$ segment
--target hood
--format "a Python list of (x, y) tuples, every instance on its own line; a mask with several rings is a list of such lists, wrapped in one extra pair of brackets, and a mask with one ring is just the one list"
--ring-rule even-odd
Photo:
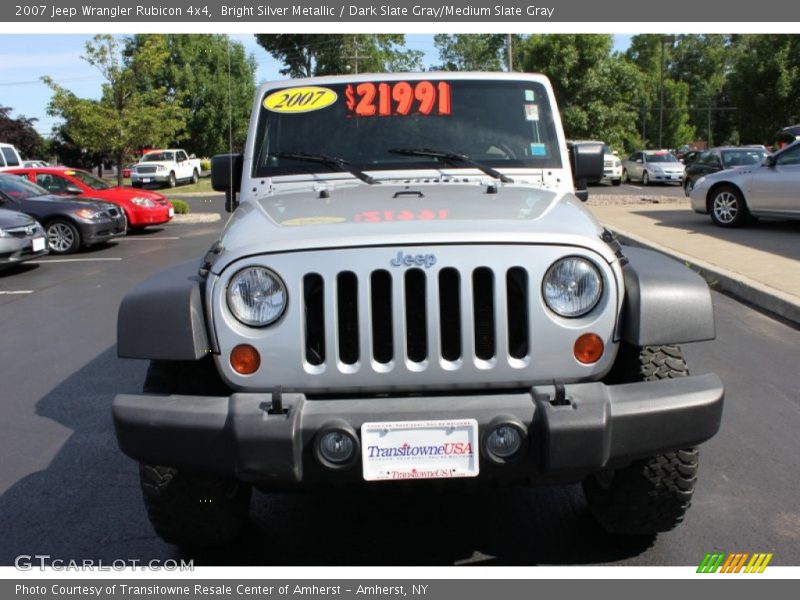
[(26, 226), (34, 224), (36, 220), (24, 213), (12, 210), (4, 209), (0, 209), (0, 228), (7, 229)]
[(124, 186), (115, 186), (107, 190), (97, 191), (93, 191), (92, 194), (102, 195), (120, 201), (126, 200), (128, 201), (135, 197), (150, 199), (154, 201), (161, 200), (166, 200), (165, 196), (157, 192), (148, 191), (143, 189)]
[(49, 194), (26, 199), (30, 202), (40, 202), (64, 209), (76, 209), (88, 207), (94, 208), (97, 210), (106, 210), (110, 208), (115, 208), (115, 204), (96, 198), (82, 196), (78, 197), (70, 196), (67, 197), (53, 194)]
[(252, 202), (243, 203), (231, 217), (222, 235), (223, 255), (214, 267), (215, 271), (241, 257), (263, 253), (338, 247), (369, 246), (394, 246), (469, 243), (541, 243), (591, 247), (612, 261), (614, 256), (600, 239), (603, 229), (575, 195), (514, 184), (459, 183), (438, 181), (371, 185), (361, 182), (272, 193)]

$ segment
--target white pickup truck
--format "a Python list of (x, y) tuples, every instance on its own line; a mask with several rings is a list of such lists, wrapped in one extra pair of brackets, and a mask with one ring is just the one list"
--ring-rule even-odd
[(146, 184), (156, 183), (170, 187), (175, 187), (179, 181), (194, 183), (198, 181), (201, 168), (199, 159), (188, 156), (183, 149), (166, 149), (150, 151), (144, 154), (137, 165), (131, 169), (131, 182), (134, 187), (141, 187)]

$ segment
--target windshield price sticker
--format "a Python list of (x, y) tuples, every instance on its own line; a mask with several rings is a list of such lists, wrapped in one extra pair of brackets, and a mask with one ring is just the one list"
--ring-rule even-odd
[(278, 113), (303, 113), (323, 109), (335, 103), (338, 97), (335, 91), (327, 88), (311, 86), (286, 89), (269, 94), (262, 103), (265, 109)]
[(375, 116), (406, 116), (411, 114), (426, 115), (451, 115), (451, 85), (446, 82), (421, 81), (413, 83), (401, 81), (390, 83), (376, 83), (367, 82), (354, 85), (349, 83), (345, 91), (347, 109), (350, 116), (364, 117)]

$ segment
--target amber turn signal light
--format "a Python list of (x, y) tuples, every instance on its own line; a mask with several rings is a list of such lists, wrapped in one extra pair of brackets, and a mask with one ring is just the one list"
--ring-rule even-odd
[(236, 346), (232, 351), (230, 357), (230, 363), (233, 369), (239, 374), (248, 375), (253, 373), (258, 370), (261, 361), (259, 353), (253, 346), (246, 344), (242, 344)]
[(580, 363), (589, 364), (597, 362), (601, 357), (604, 351), (604, 345), (602, 339), (597, 335), (592, 333), (588, 333), (580, 336), (576, 341), (574, 345), (574, 356)]

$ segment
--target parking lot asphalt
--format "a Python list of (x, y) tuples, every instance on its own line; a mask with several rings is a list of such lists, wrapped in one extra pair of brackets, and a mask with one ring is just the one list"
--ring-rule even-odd
[[(165, 226), (100, 249), (80, 253), (67, 263), (51, 258), (0, 276), (0, 290), (23, 292), (0, 295), (4, 343), (0, 348), (3, 374), (0, 410), (0, 521), (3, 534), (0, 565), (11, 565), (18, 554), (45, 554), (64, 559), (116, 559), (193, 558), (198, 565), (436, 565), (473, 564), (526, 565), (548, 564), (695, 565), (710, 551), (774, 552), (774, 565), (800, 564), (800, 525), (797, 442), (800, 419), (800, 402), (796, 382), (796, 350), (800, 345), (800, 332), (720, 294), (713, 294), (717, 323), (717, 340), (684, 347), (693, 373), (716, 372), (727, 386), (726, 403), (721, 432), (703, 447), (697, 493), (685, 523), (674, 531), (654, 538), (624, 538), (605, 534), (590, 518), (580, 486), (505, 489), (490, 493), (459, 490), (430, 495), (419, 491), (377, 488), (371, 491), (335, 490), (311, 494), (255, 494), (250, 527), (237, 545), (213, 552), (191, 553), (163, 543), (151, 529), (140, 497), (136, 465), (117, 449), (109, 409), (115, 394), (140, 390), (146, 367), (145, 361), (117, 359), (115, 344), (116, 310), (123, 295), (138, 281), (169, 264), (200, 257), (216, 237), (224, 220), (218, 222)], [(216, 201), (192, 198), (193, 212), (220, 212)]]
[(590, 209), (603, 224), (617, 234), (624, 242), (651, 248), (671, 256), (700, 272), (715, 289), (721, 290), (793, 323), (800, 324), (800, 245), (797, 241), (800, 233), (800, 221), (759, 221), (756, 225), (735, 229), (725, 229), (714, 225), (708, 216), (694, 213), (691, 209), (688, 199), (663, 196), (642, 196), (637, 203), (633, 197), (629, 203), (605, 203), (602, 195), (589, 200)]

